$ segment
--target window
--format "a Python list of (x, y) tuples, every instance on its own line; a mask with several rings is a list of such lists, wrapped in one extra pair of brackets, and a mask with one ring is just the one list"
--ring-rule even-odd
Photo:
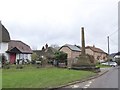
[(24, 54), (24, 59), (28, 59), (28, 54)]
[(20, 59), (24, 59), (24, 54), (20, 54)]

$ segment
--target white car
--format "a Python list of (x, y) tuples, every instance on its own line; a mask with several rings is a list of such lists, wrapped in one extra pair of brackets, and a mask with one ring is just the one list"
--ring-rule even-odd
[(109, 65), (109, 63), (107, 62), (105, 62), (100, 64), (104, 65)]
[(109, 65), (114, 67), (118, 65), (117, 64), (116, 62), (110, 62), (110, 64)]

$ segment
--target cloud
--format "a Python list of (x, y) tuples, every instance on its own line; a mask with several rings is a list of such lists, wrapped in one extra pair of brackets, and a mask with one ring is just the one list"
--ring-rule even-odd
[[(107, 36), (111, 34), (113, 31), (117, 30), (117, 8), (118, 0), (1, 0), (0, 13), (0, 15), (2, 22), (9, 31), (12, 39), (18, 39), (23, 41), (28, 44), (32, 47), (36, 48), (41, 49), (42, 46), (47, 43), (50, 44), (56, 44), (63, 45), (67, 43), (72, 44), (77, 44), (81, 45), (81, 33), (80, 29), (81, 27), (85, 27), (86, 45), (96, 45), (96, 47), (99, 47), (107, 52), (107, 39), (106, 41)], [(111, 52), (117, 52), (117, 45), (111, 42), (110, 45), (115, 47), (111, 47)], [(114, 40), (116, 40), (115, 43), (117, 43), (117, 37), (118, 36), (110, 37)]]

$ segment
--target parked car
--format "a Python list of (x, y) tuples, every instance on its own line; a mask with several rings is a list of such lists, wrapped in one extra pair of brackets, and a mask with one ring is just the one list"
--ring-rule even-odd
[(114, 67), (118, 65), (117, 64), (116, 62), (110, 62), (110, 64), (109, 65)]
[(105, 62), (100, 64), (104, 65), (113, 66), (113, 67), (117, 66), (117, 63), (115, 62)]
[(109, 65), (109, 63), (107, 62), (103, 62), (100, 64), (105, 65)]

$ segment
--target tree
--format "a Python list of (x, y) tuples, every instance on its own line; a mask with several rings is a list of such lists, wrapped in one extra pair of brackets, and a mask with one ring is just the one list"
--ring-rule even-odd
[(59, 45), (55, 44), (53, 44), (49, 47), (55, 48), (59, 48)]
[(10, 64), (7, 59), (5, 55), (3, 53), (1, 57), (0, 55), (0, 57), (2, 60), (1, 64), (2, 62), (2, 67), (8, 69), (10, 68), (9, 64)]
[(34, 52), (31, 56), (33, 61), (35, 61), (39, 59), (39, 56), (35, 53)]
[(61, 51), (57, 51), (56, 53), (55, 51), (55, 58), (58, 62), (62, 63), (66, 62), (67, 58), (67, 53), (65, 53)]

